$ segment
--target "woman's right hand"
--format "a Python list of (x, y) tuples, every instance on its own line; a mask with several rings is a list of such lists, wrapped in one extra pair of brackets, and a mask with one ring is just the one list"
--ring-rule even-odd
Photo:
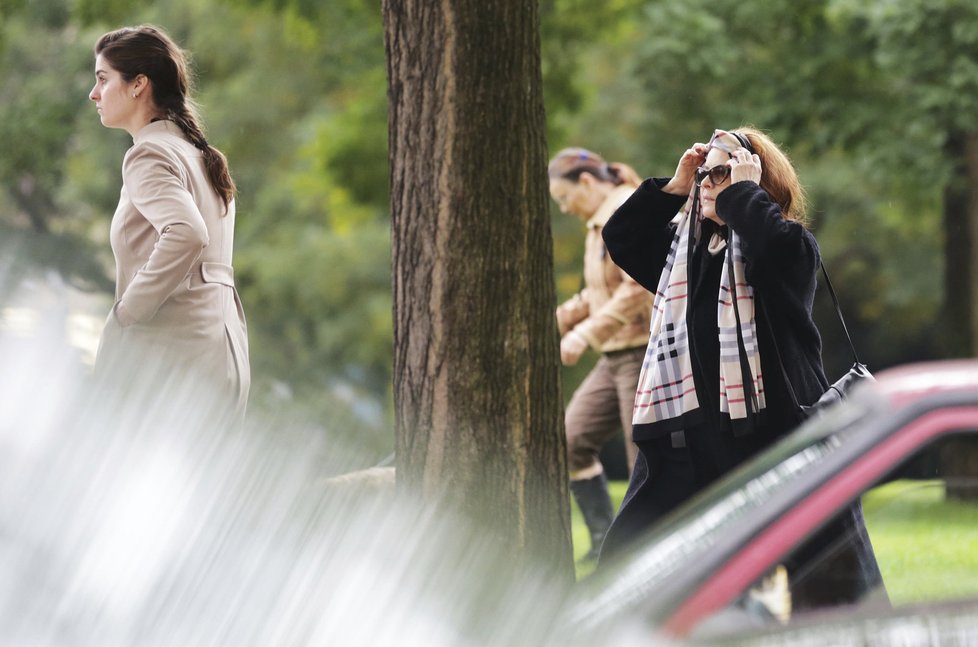
[(696, 169), (704, 164), (709, 147), (702, 143), (696, 143), (686, 150), (680, 159), (674, 177), (662, 188), (663, 192), (675, 195), (685, 196), (689, 194), (694, 182)]
[(560, 345), (560, 354), (562, 364), (566, 366), (574, 366), (589, 347), (589, 343), (583, 335), (572, 329), (561, 338)]

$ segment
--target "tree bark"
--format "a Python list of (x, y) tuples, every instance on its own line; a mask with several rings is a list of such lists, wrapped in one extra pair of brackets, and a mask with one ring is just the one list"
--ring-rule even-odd
[[(945, 315), (944, 342), (948, 357), (978, 356), (978, 247), (978, 134), (955, 132), (949, 136), (946, 149), (954, 164), (954, 174), (945, 191), (944, 211), (945, 233)], [(949, 443), (941, 454), (941, 472), (947, 480), (946, 495), (950, 500), (978, 501), (978, 493), (969, 479), (975, 475), (978, 464), (978, 444), (967, 439), (959, 439)]]
[(978, 133), (953, 132), (948, 138), (946, 150), (954, 165), (953, 175), (944, 193), (945, 271), (945, 289), (943, 339), (943, 347), (948, 357), (978, 357), (978, 254), (975, 249), (978, 244)]
[(964, 272), (968, 279), (968, 314), (970, 321), (969, 337), (970, 347), (970, 356), (978, 358), (978, 132), (968, 133), (966, 150), (968, 174), (968, 195), (967, 224), (969, 249), (967, 253), (967, 263)]
[(978, 447), (978, 440), (973, 435), (962, 435), (945, 440), (939, 451), (939, 476), (945, 480), (945, 495), (947, 500), (966, 501), (978, 501)]
[(383, 6), (388, 66), (390, 178), (391, 185), (397, 489), (435, 505), (443, 505), (487, 525), (490, 535), (519, 556), (536, 556), (571, 576), (570, 523), (561, 399), (546, 172), (545, 119), (541, 83), (538, 6), (535, 0), (385, 0)]

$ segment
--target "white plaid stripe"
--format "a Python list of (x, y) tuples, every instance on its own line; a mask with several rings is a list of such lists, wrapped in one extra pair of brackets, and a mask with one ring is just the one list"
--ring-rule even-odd
[[(732, 305), (731, 283), (729, 259), (725, 258), (721, 278), (718, 308), (718, 328), (720, 343), (720, 410), (734, 419), (747, 418), (747, 412), (739, 347), (737, 337), (737, 321)], [(734, 277), (738, 299), (737, 305), (741, 322), (741, 333), (750, 370), (753, 392), (757, 399), (756, 411), (766, 407), (756, 334), (754, 289), (746, 283), (744, 262), (739, 237), (731, 230), (728, 235), (727, 254), (732, 254)]]
[(699, 406), (693, 383), (686, 325), (688, 222), (690, 216), (687, 209), (678, 215), (677, 234), (673, 239), (655, 294), (650, 329), (650, 338), (637, 389), (633, 414), (633, 424), (644, 424), (677, 417)]
[[(699, 407), (694, 385), (686, 324), (689, 226), (690, 212), (685, 210), (677, 216), (677, 227), (655, 295), (650, 328), (650, 338), (637, 389), (633, 414), (633, 424), (647, 424), (678, 417)], [(730, 282), (728, 264), (725, 259), (720, 288), (721, 299), (718, 305), (718, 328), (720, 344), (720, 409), (735, 419), (746, 417), (735, 315), (730, 303)], [(739, 240), (731, 230), (725, 254), (733, 254), (734, 276), (737, 283), (743, 338), (760, 410), (765, 406), (755, 325), (753, 290), (746, 282), (742, 255)]]

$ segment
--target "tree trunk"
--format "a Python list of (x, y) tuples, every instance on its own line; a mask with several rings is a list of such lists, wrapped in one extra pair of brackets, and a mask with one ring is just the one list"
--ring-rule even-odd
[[(945, 320), (944, 339), (948, 357), (978, 356), (978, 237), (978, 135), (957, 132), (949, 137), (946, 149), (954, 162), (954, 174), (945, 192), (944, 214), (945, 230)], [(948, 482), (945, 495), (950, 499), (971, 501), (978, 500), (978, 491), (971, 485), (978, 463), (978, 444), (967, 439), (961, 439), (950, 443), (941, 454), (941, 470)]]
[(398, 490), (487, 524), (491, 535), (517, 557), (534, 555), (572, 575), (567, 482), (561, 399), (546, 172), (545, 119), (541, 84), (538, 7), (534, 0), (385, 0), (383, 4), (388, 65), (394, 325), (394, 393)]
[(968, 134), (966, 151), (968, 174), (968, 205), (966, 217), (967, 221), (966, 227), (968, 232), (967, 236), (969, 248), (966, 254), (967, 263), (964, 268), (964, 274), (968, 277), (967, 284), (970, 289), (967, 295), (970, 324), (969, 334), (970, 352), (970, 357), (978, 357), (978, 133), (972, 133)]
[(955, 132), (949, 136), (946, 150), (954, 165), (954, 174), (944, 193), (945, 268), (945, 296), (943, 336), (943, 347), (948, 357), (978, 357), (978, 249), (978, 140), (978, 134)]
[(967, 501), (973, 502), (978, 500), (978, 439), (972, 435), (962, 435), (947, 439), (942, 445), (939, 452), (939, 476), (945, 480), (945, 495), (948, 500)]

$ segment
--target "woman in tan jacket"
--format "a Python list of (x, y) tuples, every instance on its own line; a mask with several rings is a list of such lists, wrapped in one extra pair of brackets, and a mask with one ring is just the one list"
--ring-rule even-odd
[(150, 25), (107, 32), (96, 43), (96, 83), (88, 98), (94, 101), (103, 126), (127, 130), (134, 140), (123, 161), (123, 188), (111, 225), (110, 240), (116, 264), (116, 300), (101, 337), (95, 372), (122, 383), (133, 397), (172, 397), (176, 391), (198, 399), (196, 407), (237, 417), (243, 414), (250, 385), (247, 333), (243, 311), (235, 288), (231, 263), (235, 217), (234, 186), (224, 154), (208, 144), (189, 96), (189, 74), (185, 54), (163, 31)]
[(557, 308), (556, 316), (561, 337), (561, 360), (566, 365), (574, 365), (589, 347), (600, 353), (600, 359), (572, 396), (565, 415), (565, 422), (571, 490), (580, 508), (590, 533), (591, 549), (585, 559), (595, 559), (614, 514), (599, 453), (603, 446), (615, 436), (620, 428), (624, 431), (629, 470), (635, 461), (636, 451), (631, 441), (631, 423), (635, 391), (648, 339), (652, 295), (618, 267), (607, 253), (602, 238), (602, 228), (614, 212), (634, 191), (641, 180), (631, 168), (622, 164), (609, 164), (595, 153), (579, 148), (568, 148), (559, 152), (549, 164), (550, 192), (562, 211), (578, 217), (587, 227), (584, 260), (584, 289)]

